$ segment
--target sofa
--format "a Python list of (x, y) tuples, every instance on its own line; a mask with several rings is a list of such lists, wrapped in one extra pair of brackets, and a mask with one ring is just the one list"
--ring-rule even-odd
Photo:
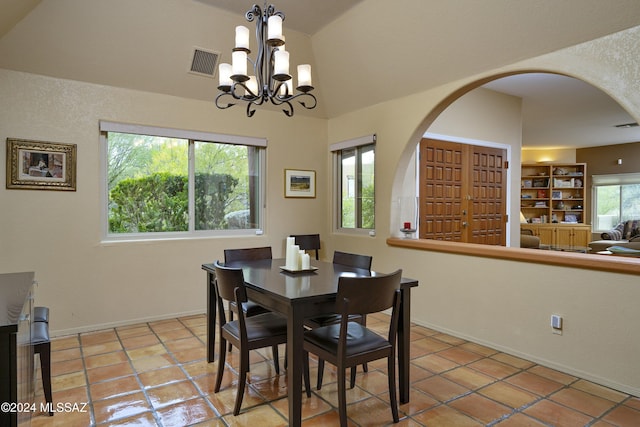
[(538, 236), (534, 236), (532, 231), (528, 229), (521, 229), (520, 244), (520, 248), (529, 248), (540, 249), (540, 239)]
[(640, 250), (640, 220), (628, 220), (618, 224), (614, 229), (601, 233), (601, 240), (593, 241), (588, 244), (591, 249), (591, 253), (596, 253), (602, 251), (606, 251), (608, 247), (615, 246)]

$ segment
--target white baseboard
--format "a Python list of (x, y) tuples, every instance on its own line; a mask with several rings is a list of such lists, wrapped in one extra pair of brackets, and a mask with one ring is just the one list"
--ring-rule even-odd
[(119, 327), (132, 325), (140, 323), (146, 323), (175, 318), (184, 317), (195, 315), (204, 314), (202, 310), (166, 314), (141, 318), (131, 319), (121, 321), (90, 325), (74, 328), (56, 330), (50, 331), (50, 337), (55, 338), (82, 333), (97, 331)]
[(555, 370), (584, 379), (609, 388), (638, 397), (640, 397), (640, 388), (616, 382), (606, 378), (601, 377), (592, 373), (579, 370), (572, 367), (561, 364), (529, 354), (521, 352), (512, 348), (503, 346), (492, 342), (486, 341), (451, 330), (438, 325), (412, 320), (412, 323), (460, 338), (504, 352)]

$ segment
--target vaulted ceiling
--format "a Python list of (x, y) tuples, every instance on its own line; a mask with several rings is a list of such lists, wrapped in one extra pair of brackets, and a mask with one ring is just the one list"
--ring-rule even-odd
[[(292, 64), (311, 62), (320, 107), (308, 113), (320, 117), (334, 117), (362, 107), (438, 86), (442, 84), (623, 30), (640, 24), (640, 2), (636, 0), (562, 0), (515, 1), (511, 0), (274, 0), (274, 6), (285, 13), (284, 29)], [(217, 95), (217, 80), (188, 73), (194, 46), (221, 53), (221, 60), (229, 63), (235, 25), (247, 25), (243, 15), (255, 1), (229, 0), (3, 0), (0, 4), (0, 68), (210, 101)]]

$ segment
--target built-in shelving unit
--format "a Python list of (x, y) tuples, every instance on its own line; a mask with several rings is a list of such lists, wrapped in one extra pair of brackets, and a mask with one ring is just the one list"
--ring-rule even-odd
[(521, 174), (521, 211), (528, 223), (534, 224), (563, 223), (575, 224), (584, 223), (585, 203), (585, 191), (586, 163), (563, 163), (561, 164), (523, 164)]

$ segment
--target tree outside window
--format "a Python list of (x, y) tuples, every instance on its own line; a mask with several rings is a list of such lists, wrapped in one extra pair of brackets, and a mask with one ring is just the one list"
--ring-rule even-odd
[(188, 232), (260, 228), (260, 158), (264, 148), (248, 145), (242, 145), (127, 133), (107, 132), (107, 148), (108, 234), (113, 235), (149, 233)]
[(632, 184), (608, 185), (599, 185), (595, 187), (595, 205), (596, 219), (595, 230), (605, 231), (614, 228), (618, 223), (634, 219), (640, 218), (640, 183)]
[(371, 144), (337, 151), (338, 161), (340, 172), (340, 190), (339, 203), (340, 207), (339, 228), (353, 229), (357, 228), (364, 229), (375, 229), (375, 175), (374, 171), (375, 159), (375, 144)]

